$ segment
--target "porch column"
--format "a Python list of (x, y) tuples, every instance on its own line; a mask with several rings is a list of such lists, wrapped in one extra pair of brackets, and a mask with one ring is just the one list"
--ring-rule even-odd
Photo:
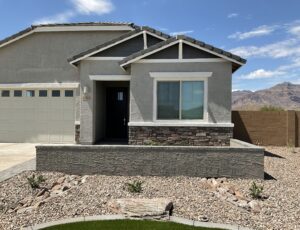
[(84, 68), (87, 66), (82, 64), (81, 69), (80, 94), (81, 96), (80, 117), (80, 144), (88, 145), (96, 143), (95, 142), (95, 127), (94, 123), (95, 111), (94, 107), (95, 93), (96, 92), (95, 87), (95, 82), (89, 79), (88, 74), (88, 68)]

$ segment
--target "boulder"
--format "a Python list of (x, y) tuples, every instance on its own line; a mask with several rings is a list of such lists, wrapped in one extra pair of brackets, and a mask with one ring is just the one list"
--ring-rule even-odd
[(63, 185), (58, 184), (54, 186), (53, 186), (51, 190), (54, 191), (56, 191), (61, 190), (62, 186)]
[(126, 216), (133, 217), (161, 217), (161, 218), (165, 217), (169, 215), (173, 208), (173, 204), (169, 199), (163, 198), (155, 198), (151, 199), (141, 198), (129, 198), (125, 199), (119, 199), (109, 202), (109, 206), (111, 210), (117, 213), (122, 214)]
[(250, 207), (247, 201), (245, 200), (241, 200), (237, 203), (238, 205), (238, 207), (240, 207), (248, 211), (250, 210)]
[(259, 213), (261, 211), (261, 207), (258, 201), (253, 200), (248, 203), (248, 204), (250, 207), (252, 212), (257, 213)]
[(60, 177), (57, 181), (58, 184), (60, 184), (64, 183), (65, 179), (65, 177)]
[(48, 191), (48, 189), (46, 188), (41, 189), (39, 192), (38, 192), (36, 196), (39, 197), (39, 196), (43, 196), (46, 191)]

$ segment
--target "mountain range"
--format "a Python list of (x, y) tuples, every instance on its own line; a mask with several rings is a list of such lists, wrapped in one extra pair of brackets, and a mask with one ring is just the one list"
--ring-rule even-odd
[(259, 90), (254, 92), (247, 90), (236, 91), (232, 92), (232, 110), (260, 110), (261, 107), (268, 106), (278, 107), (287, 110), (300, 110), (300, 84), (293, 84), (289, 82), (284, 82), (267, 89)]

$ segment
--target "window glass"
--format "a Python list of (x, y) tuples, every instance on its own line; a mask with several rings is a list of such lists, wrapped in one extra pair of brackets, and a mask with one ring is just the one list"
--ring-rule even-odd
[(47, 97), (47, 93), (48, 95), (47, 91), (48, 90), (39, 90), (39, 97)]
[(73, 97), (73, 90), (65, 90), (65, 97)]
[(22, 97), (22, 90), (14, 90), (14, 97)]
[(178, 120), (182, 119), (188, 120), (199, 119), (203, 119), (204, 115), (204, 81), (167, 81), (165, 82), (161, 81), (157, 83), (157, 119), (162, 120)]
[(181, 119), (203, 119), (204, 97), (204, 82), (202, 81), (184, 81), (186, 82), (182, 82), (181, 89)]
[(29, 97), (34, 97), (35, 95), (35, 91), (33, 90), (26, 90), (26, 96)]
[(123, 92), (119, 92), (118, 91), (117, 96), (118, 101), (123, 101)]
[(2, 90), (1, 92), (1, 96), (4, 97), (9, 97), (10, 95), (10, 91), (8, 90)]
[(180, 82), (158, 82), (157, 85), (157, 119), (179, 119), (179, 104), (180, 86)]
[(60, 90), (52, 90), (52, 97), (60, 97)]

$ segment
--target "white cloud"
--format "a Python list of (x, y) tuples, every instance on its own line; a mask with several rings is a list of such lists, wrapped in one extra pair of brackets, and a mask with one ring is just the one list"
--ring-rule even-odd
[(287, 65), (285, 65), (279, 66), (278, 70), (286, 71), (287, 70), (291, 70), (295, 69), (300, 68), (300, 57), (298, 58), (296, 58), (291, 61), (293, 62)]
[(234, 18), (239, 16), (239, 14), (237, 13), (230, 13), (232, 14), (228, 14), (227, 17), (228, 18)]
[(236, 39), (241, 40), (247, 39), (255, 37), (265, 36), (270, 34), (275, 30), (277, 26), (270, 26), (264, 25), (253, 29), (253, 30), (245, 32), (237, 32), (228, 36), (228, 38), (232, 39)]
[(61, 23), (69, 21), (69, 19), (73, 17), (74, 16), (74, 12), (72, 11), (66, 11), (66, 12), (52, 16), (39, 19), (33, 22), (33, 24), (46, 24), (57, 23)]
[(114, 6), (110, 0), (68, 0), (72, 3), (73, 9), (68, 10), (62, 13), (52, 16), (42, 18), (37, 20), (32, 23), (37, 24), (41, 24), (60, 23), (67, 22), (71, 20), (74, 17), (78, 15), (83, 15), (96, 14), (98, 15), (107, 14), (114, 10)]
[(90, 14), (96, 14), (100, 15), (109, 13), (115, 8), (110, 0), (72, 0), (73, 3), (77, 11), (81, 14), (85, 14), (89, 15)]
[(294, 26), (290, 27), (288, 31), (290, 34), (295, 35), (300, 37), (300, 25), (296, 26)]
[(185, 30), (187, 31), (183, 31), (171, 32), (170, 34), (171, 36), (182, 35), (187, 34), (194, 33), (194, 30)]
[(269, 44), (262, 46), (243, 46), (232, 49), (229, 51), (237, 55), (239, 55), (245, 57), (258, 57), (279, 58), (296, 56), (300, 55), (300, 40), (295, 38), (291, 38), (291, 39), (281, 41)]
[(276, 70), (272, 71), (268, 71), (263, 69), (259, 69), (254, 71), (249, 73), (249, 74), (242, 75), (238, 78), (243, 79), (258, 79), (271, 78), (284, 75), (286, 72)]

